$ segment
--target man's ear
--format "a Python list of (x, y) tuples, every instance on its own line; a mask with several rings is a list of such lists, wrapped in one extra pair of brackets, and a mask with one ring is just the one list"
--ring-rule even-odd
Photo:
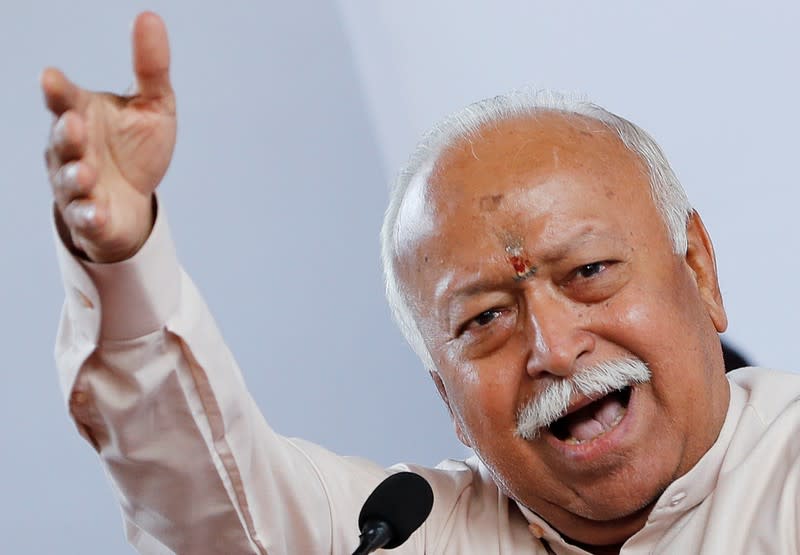
[(459, 421), (456, 417), (451, 407), (445, 386), (438, 372), (434, 370), (429, 370), (429, 373), (436, 386), (438, 392), (445, 404), (447, 408), (455, 428), (455, 431), (458, 438), (467, 448), (473, 448)]
[(692, 271), (702, 299), (707, 311), (719, 333), (724, 332), (727, 327), (727, 319), (719, 286), (714, 250), (708, 233), (698, 213), (693, 211), (687, 223), (687, 237), (688, 247), (686, 255), (686, 262)]

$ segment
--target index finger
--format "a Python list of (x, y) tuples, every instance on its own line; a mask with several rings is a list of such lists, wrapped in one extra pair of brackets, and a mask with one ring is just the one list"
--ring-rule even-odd
[(51, 67), (44, 70), (40, 77), (40, 83), (48, 109), (57, 117), (61, 116), (65, 112), (71, 109), (81, 112), (85, 106), (88, 93), (73, 83), (59, 70)]

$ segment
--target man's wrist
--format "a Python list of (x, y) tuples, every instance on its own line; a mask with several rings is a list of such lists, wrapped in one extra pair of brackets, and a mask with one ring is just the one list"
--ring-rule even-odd
[(141, 210), (145, 223), (136, 240), (131, 243), (111, 240), (106, 245), (96, 246), (88, 242), (83, 248), (73, 240), (73, 235), (69, 227), (66, 223), (57, 205), (53, 204), (55, 227), (59, 238), (66, 249), (75, 257), (83, 261), (100, 264), (111, 264), (124, 261), (135, 256), (147, 241), (151, 234), (156, 221), (158, 208), (155, 193), (149, 195), (149, 200), (145, 200), (149, 207)]
[(133, 256), (115, 263), (99, 263), (74, 256), (63, 242), (57, 248), (68, 300), (74, 304), (73, 316), (81, 321), (73, 322), (87, 335), (98, 339), (111, 340), (129, 339), (146, 335), (163, 327), (177, 309), (181, 287), (181, 272), (164, 211), (158, 209), (151, 232), (142, 246)]

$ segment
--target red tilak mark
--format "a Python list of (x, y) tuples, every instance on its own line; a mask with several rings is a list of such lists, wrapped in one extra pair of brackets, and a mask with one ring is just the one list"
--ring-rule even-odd
[(508, 259), (517, 274), (522, 274), (526, 273), (529, 269), (530, 263), (529, 261), (519, 256), (510, 256)]

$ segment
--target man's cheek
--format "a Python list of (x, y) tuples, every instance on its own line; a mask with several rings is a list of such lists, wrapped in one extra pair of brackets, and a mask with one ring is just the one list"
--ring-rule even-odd
[(636, 336), (638, 331), (645, 332), (658, 327), (663, 323), (663, 318), (664, 312), (654, 309), (654, 307), (643, 304), (628, 305), (625, 311), (621, 312), (617, 323), (620, 333), (630, 336)]
[(609, 301), (604, 307), (601, 325), (604, 337), (635, 353), (640, 349), (647, 350), (654, 345), (662, 345), (667, 340), (681, 341), (677, 338), (681, 335), (679, 323), (685, 319), (679, 313), (679, 299), (673, 297), (672, 292), (639, 288), (632, 288), (624, 294)]
[(459, 397), (457, 414), (465, 431), (473, 440), (485, 441), (498, 437), (498, 429), (513, 429), (516, 424), (516, 407), (515, 403), (516, 395), (510, 395), (506, 389), (495, 384), (479, 382), (478, 387), (463, 390)]

